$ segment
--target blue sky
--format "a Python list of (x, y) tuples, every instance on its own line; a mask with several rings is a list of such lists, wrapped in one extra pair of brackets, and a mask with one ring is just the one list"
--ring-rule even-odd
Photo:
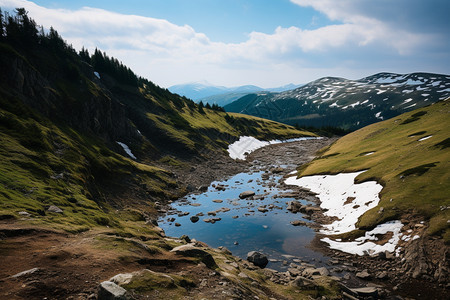
[(326, 76), (334, 76), (356, 79), (383, 71), (402, 73), (422, 71), (449, 74), (450, 64), (450, 22), (446, 14), (450, 9), (450, 1), (444, 0), (209, 0), (138, 0), (116, 1), (111, 0), (71, 1), (43, 0), (0, 0), (0, 6), (3, 10), (18, 7), (25, 7), (37, 22), (47, 28), (53, 26), (70, 43), (78, 50), (84, 45), (91, 51), (97, 47), (122, 61), (137, 73), (166, 88), (175, 84), (205, 80), (217, 85), (234, 86), (249, 84), (271, 87), (292, 83), (305, 83)]

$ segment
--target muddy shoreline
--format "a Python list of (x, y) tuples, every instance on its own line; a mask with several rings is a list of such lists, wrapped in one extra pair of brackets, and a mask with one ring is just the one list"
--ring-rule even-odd
[[(398, 296), (414, 299), (445, 299), (449, 297), (448, 282), (440, 283), (430, 278), (421, 279), (413, 278), (406, 273), (404, 263), (401, 259), (380, 255), (373, 257), (353, 255), (330, 249), (326, 244), (320, 241), (323, 236), (317, 235), (309, 247), (331, 258), (330, 269), (343, 269), (352, 275), (340, 279), (343, 284), (353, 287), (378, 287), (383, 291), (380, 298), (394, 299)], [(281, 175), (286, 176), (300, 165), (307, 163), (313, 159), (316, 152), (322, 148), (333, 143), (336, 139), (326, 139), (322, 139), (272, 145), (259, 149), (248, 155), (246, 161), (235, 161), (225, 154), (214, 157), (206, 161), (200, 161), (188, 170), (174, 170), (181, 184), (188, 183), (187, 191), (195, 193), (203, 191), (212, 181), (224, 179), (241, 172), (246, 172), (256, 168), (265, 171), (269, 171), (274, 168), (278, 168)], [(281, 181), (279, 185), (281, 189), (293, 190), (299, 198), (307, 198), (318, 205), (319, 201), (311, 193), (292, 186), (287, 186)], [(321, 224), (330, 223), (330, 219), (323, 216), (322, 212), (314, 213), (311, 217), (315, 224), (310, 226), (317, 231)], [(370, 276), (365, 279), (361, 279), (355, 274), (367, 270)], [(438, 241), (426, 241), (426, 245), (432, 242), (436, 245)], [(332, 265), (340, 265), (338, 268)]]

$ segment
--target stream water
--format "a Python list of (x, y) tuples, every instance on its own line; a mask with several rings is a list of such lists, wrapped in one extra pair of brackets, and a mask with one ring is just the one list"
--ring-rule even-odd
[[(308, 245), (314, 237), (315, 232), (307, 226), (293, 226), (290, 222), (295, 220), (310, 221), (303, 218), (303, 214), (294, 214), (287, 210), (287, 203), (295, 199), (282, 196), (289, 191), (277, 189), (277, 183), (282, 176), (267, 172), (257, 170), (247, 173), (240, 173), (226, 180), (212, 182), (207, 191), (201, 194), (191, 194), (171, 204), (172, 208), (165, 217), (158, 221), (168, 236), (178, 237), (185, 235), (208, 244), (213, 247), (225, 246), (236, 256), (246, 259), (247, 253), (254, 250), (259, 251), (267, 255), (270, 261), (267, 267), (278, 270), (285, 270), (290, 266), (282, 261), (291, 262), (297, 258), (315, 265), (322, 265), (329, 259), (320, 253), (309, 249)], [(239, 198), (240, 193), (250, 190), (257, 194), (253, 198), (243, 199)], [(196, 215), (200, 217), (195, 223), (189, 218)], [(214, 223), (204, 222), (214, 218), (221, 218)], [(265, 207), (268, 211), (259, 211), (258, 207)], [(307, 200), (300, 200), (303, 204), (307, 204)]]

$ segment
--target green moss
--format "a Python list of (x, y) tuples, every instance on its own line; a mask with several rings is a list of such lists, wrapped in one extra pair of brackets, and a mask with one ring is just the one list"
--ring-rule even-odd
[[(448, 129), (450, 125), (450, 119), (448, 109), (449, 101), (443, 101), (422, 109), (418, 112), (409, 112), (393, 119), (368, 126), (341, 138), (328, 148), (324, 149), (320, 155), (325, 156), (336, 153), (341, 154), (323, 159), (317, 159), (298, 170), (300, 175), (329, 174), (367, 170), (356, 178), (357, 183), (369, 180), (377, 180), (383, 186), (378, 207), (366, 212), (360, 219), (357, 226), (367, 229), (389, 220), (400, 217), (413, 211), (427, 220), (433, 220), (434, 229), (430, 228), (429, 233), (447, 235), (448, 230), (447, 226), (438, 226), (441, 214), (440, 206), (450, 206), (450, 200), (448, 196), (450, 192), (450, 152), (441, 150), (448, 140)], [(426, 140), (418, 141), (409, 137), (419, 133), (418, 129), (425, 131), (433, 137)], [(403, 122), (412, 118), (417, 118), (414, 122)], [(383, 213), (378, 213), (379, 207), (384, 207)], [(371, 155), (360, 155), (369, 152), (375, 152)]]

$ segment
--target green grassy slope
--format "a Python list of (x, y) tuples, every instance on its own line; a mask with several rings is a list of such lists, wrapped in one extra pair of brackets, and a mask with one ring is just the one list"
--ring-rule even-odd
[[(164, 168), (174, 164), (190, 168), (190, 163), (224, 154), (228, 146), (242, 135), (251, 135), (261, 139), (286, 138), (313, 134), (278, 123), (257, 118), (225, 113), (216, 109), (202, 108), (189, 99), (173, 94), (145, 79), (139, 78), (129, 69), (98, 51), (90, 59), (87, 53), (77, 53), (54, 32), (43, 35), (28, 29), (33, 25), (22, 17), (16, 20), (5, 35), (0, 37), (0, 130), (0, 218), (23, 218), (23, 212), (30, 214), (25, 221), (77, 232), (96, 226), (111, 226), (125, 232), (134, 230), (127, 220), (142, 219), (155, 212), (154, 202), (178, 198), (184, 191), (183, 183), (177, 182), (174, 175)], [(116, 141), (126, 143), (138, 160), (131, 159)], [(62, 214), (48, 211), (51, 204), (61, 208)], [(98, 71), (100, 79), (94, 74)]]
[[(364, 230), (391, 219), (397, 219), (408, 214), (417, 215), (429, 223), (428, 234), (444, 234), (447, 243), (450, 239), (450, 210), (447, 209), (450, 205), (450, 99), (399, 116), (392, 119), (368, 126), (343, 137), (327, 148), (322, 150), (319, 157), (307, 165), (299, 168), (299, 175), (326, 174), (333, 174), (363, 170), (368, 170), (355, 179), (360, 182), (375, 179), (384, 186), (380, 195), (381, 201), (377, 207), (369, 211), (360, 218), (358, 226)], [(432, 137), (421, 141), (418, 140), (428, 136)], [(384, 208), (383, 213), (378, 212), (380, 207)]]

